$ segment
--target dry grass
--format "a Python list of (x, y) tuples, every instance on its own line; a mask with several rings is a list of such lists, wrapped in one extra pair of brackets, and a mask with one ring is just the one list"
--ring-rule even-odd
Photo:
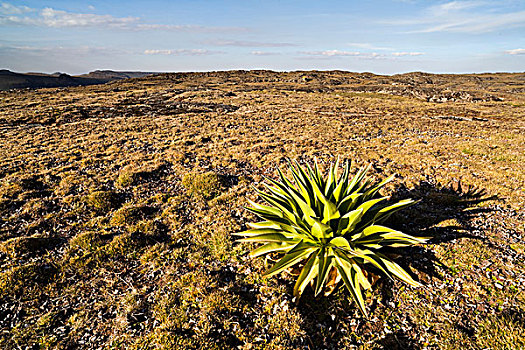
[[(525, 300), (524, 228), (525, 178), (525, 74), (492, 74), (453, 76), (415, 73), (390, 77), (337, 72), (253, 72), (174, 74), (117, 82), (100, 86), (0, 93), (0, 348), (70, 348), (240, 348), (244, 349), (437, 348), (511, 349), (523, 347)], [(254, 189), (290, 157), (305, 162), (317, 157), (324, 165), (338, 156), (362, 164), (371, 162), (376, 175), (399, 174), (385, 194), (422, 199), (418, 205), (394, 217), (390, 224), (412, 234), (434, 237), (428, 245), (404, 250), (396, 260), (427, 286), (418, 290), (380, 278), (369, 300), (370, 319), (363, 319), (343, 288), (328, 298), (315, 299), (309, 291), (297, 306), (291, 299), (292, 276), (263, 280), (264, 261), (246, 259), (250, 246), (234, 244), (231, 235), (253, 219), (243, 208), (246, 198), (255, 199)]]

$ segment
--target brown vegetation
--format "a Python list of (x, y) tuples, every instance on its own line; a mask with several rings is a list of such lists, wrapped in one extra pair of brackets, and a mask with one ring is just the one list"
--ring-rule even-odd
[[(0, 348), (187, 348), (296, 349), (389, 348), (519, 348), (525, 346), (525, 262), (525, 190), (525, 74), (437, 75), (418, 73), (390, 76), (336, 72), (297, 72), (241, 71), (161, 75), (88, 87), (0, 92), (0, 344)], [(342, 287), (331, 296), (315, 299), (309, 290), (297, 306), (292, 299), (293, 275), (263, 280), (264, 263), (245, 257), (252, 246), (233, 243), (232, 232), (238, 232), (254, 219), (243, 208), (266, 176), (275, 177), (277, 166), (283, 168), (287, 157), (306, 163), (316, 157), (325, 165), (339, 156), (361, 165), (370, 161), (377, 177), (398, 174), (385, 193), (397, 199), (421, 199), (421, 203), (393, 217), (389, 225), (414, 235), (433, 237), (429, 244), (405, 249), (394, 259), (427, 287), (418, 289), (380, 278), (367, 299), (370, 316), (365, 320)]]

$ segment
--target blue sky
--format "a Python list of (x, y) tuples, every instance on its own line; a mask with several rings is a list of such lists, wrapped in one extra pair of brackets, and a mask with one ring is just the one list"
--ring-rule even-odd
[(391, 74), (413, 71), (450, 72), (525, 71), (525, 0), (463, 0), (457, 1), (401, 0), (322, 1), (316, 0), (240, 0), (110, 1), (0, 1), (0, 68), (23, 72), (31, 71), (81, 73), (97, 69), (158, 71), (193, 71), (245, 69), (302, 70), (327, 70), (334, 69)]

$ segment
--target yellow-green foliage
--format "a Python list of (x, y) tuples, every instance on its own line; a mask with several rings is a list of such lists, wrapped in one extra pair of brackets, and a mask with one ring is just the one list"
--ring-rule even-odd
[(117, 194), (113, 191), (96, 191), (89, 194), (86, 198), (86, 202), (88, 206), (98, 213), (106, 213), (117, 207), (119, 204), (119, 199)]
[[(493, 315), (482, 319), (477, 328), (475, 338), (480, 349), (503, 349), (507, 350), (520, 349), (525, 349), (525, 339), (523, 336), (525, 333), (525, 326), (522, 321), (513, 316), (497, 316)], [(522, 315), (517, 317), (523, 317), (523, 313)]]
[(59, 196), (65, 196), (73, 194), (81, 188), (81, 187), (86, 185), (86, 178), (77, 174), (65, 174), (62, 178), (58, 184), (54, 189), (54, 193)]
[(78, 234), (70, 240), (69, 244), (71, 249), (75, 250), (88, 251), (92, 251), (99, 247), (102, 243), (99, 232), (92, 231), (83, 232)]
[(115, 182), (115, 186), (119, 188), (124, 188), (129, 186), (133, 184), (136, 180), (137, 176), (137, 172), (133, 166), (127, 166), (120, 171), (117, 179)]
[(121, 208), (114, 213), (110, 221), (110, 225), (118, 226), (131, 225), (136, 223), (147, 218), (152, 211), (152, 208), (144, 205), (133, 205)]
[(33, 289), (37, 283), (44, 283), (54, 274), (54, 270), (52, 267), (34, 263), (30, 263), (25, 265), (14, 267), (4, 272), (0, 273), (0, 295), (19, 295), (25, 291)]
[(132, 164), (124, 167), (119, 173), (117, 180), (115, 182), (115, 186), (119, 188), (125, 188), (136, 184), (141, 181), (160, 177), (163, 169), (169, 167), (168, 163), (164, 161), (151, 161), (140, 165), (136, 165)]
[[(201, 270), (183, 275), (174, 282), (167, 286), (166, 291), (159, 295), (159, 302), (154, 310), (155, 317), (161, 324), (158, 330), (160, 334), (152, 339), (160, 346), (164, 337), (160, 336), (164, 330), (179, 329), (196, 334), (191, 337), (184, 337), (176, 336), (173, 340), (176, 345), (175, 348), (193, 348), (197, 347), (212, 348), (221, 348), (220, 342), (211, 347), (207, 339), (211, 331), (218, 326), (226, 331), (236, 326), (222, 318), (221, 314), (239, 311), (239, 301), (237, 297), (225, 290), (217, 289), (217, 280)], [(192, 317), (188, 316), (188, 310), (192, 310)]]
[(39, 236), (32, 236), (30, 237), (18, 237), (12, 238), (0, 243), (0, 251), (6, 253), (9, 257), (14, 258), (20, 257), (31, 253), (45, 249), (58, 240)]
[(16, 198), (17, 195), (23, 191), (22, 187), (19, 183), (15, 182), (7, 182), (1, 187), (0, 188), (0, 197), (11, 198)]
[(186, 209), (188, 205), (189, 198), (185, 195), (180, 195), (178, 196), (170, 197), (167, 202), (167, 207), (163, 211), (161, 216), (166, 220), (172, 230), (176, 230), (180, 225)]
[(129, 228), (130, 233), (131, 232), (138, 232), (142, 233), (146, 235), (153, 236), (159, 235), (161, 233), (161, 229), (159, 221), (151, 220), (142, 220), (137, 223)]
[(218, 174), (212, 171), (204, 173), (188, 173), (184, 175), (182, 182), (183, 186), (187, 189), (189, 195), (205, 198), (203, 199), (211, 199), (219, 194), (223, 188), (221, 180)]
[(111, 255), (118, 255), (127, 256), (139, 252), (141, 248), (145, 246), (149, 239), (148, 237), (139, 232), (132, 232), (115, 236), (111, 242), (107, 244), (104, 248), (107, 253)]
[(63, 272), (65, 272), (83, 275), (91, 273), (93, 269), (100, 265), (104, 261), (107, 256), (107, 252), (104, 250), (107, 240), (102, 239), (103, 232), (91, 231), (87, 231), (78, 234), (70, 240), (69, 248), (61, 263)]
[(303, 260), (307, 260), (301, 270), (294, 288), (294, 296), (299, 298), (308, 284), (316, 279), (315, 292), (316, 297), (331, 279), (330, 275), (341, 278), (365, 317), (367, 314), (362, 290), (371, 289), (371, 285), (365, 274), (365, 263), (370, 263), (389, 277), (394, 276), (413, 286), (422, 286), (416, 281), (396, 263), (380, 252), (381, 248), (398, 248), (426, 242), (426, 239), (412, 236), (381, 225), (395, 212), (414, 204), (414, 200), (403, 200), (393, 204), (384, 204), (385, 197), (381, 197), (379, 191), (395, 177), (393, 176), (377, 182), (366, 176), (370, 166), (361, 168), (354, 177), (350, 173), (350, 162), (345, 162), (343, 174), (338, 175), (339, 161), (331, 164), (327, 175), (322, 174), (316, 161), (314, 166), (301, 167), (297, 162), (289, 168), (294, 177), (286, 178), (279, 169), (280, 181), (270, 180), (273, 186), (267, 185), (267, 192), (257, 192), (267, 205), (250, 202), (251, 206), (248, 210), (264, 221), (247, 224), (251, 229), (233, 234), (245, 237), (238, 241), (264, 243), (249, 254), (253, 257), (274, 253), (285, 255), (264, 274), (270, 277), (293, 267)]

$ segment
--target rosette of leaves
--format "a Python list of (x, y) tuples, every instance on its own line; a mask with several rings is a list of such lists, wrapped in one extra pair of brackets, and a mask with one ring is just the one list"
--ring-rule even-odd
[(351, 176), (350, 162), (344, 163), (342, 175), (338, 176), (339, 160), (335, 165), (331, 163), (327, 176), (323, 176), (316, 161), (313, 168), (307, 164), (304, 169), (296, 162), (290, 164), (291, 178), (286, 177), (279, 168), (279, 181), (267, 178), (266, 191), (256, 190), (266, 205), (248, 201), (252, 207), (246, 208), (264, 221), (249, 224), (250, 229), (235, 234), (244, 237), (237, 241), (264, 243), (249, 254), (254, 257), (270, 253), (281, 253), (282, 257), (264, 274), (268, 276), (273, 276), (289, 268), (299, 266), (300, 270), (294, 289), (294, 296), (299, 298), (308, 284), (312, 284), (316, 296), (324, 289), (330, 276), (335, 277), (336, 283), (341, 279), (365, 317), (366, 311), (362, 290), (370, 289), (371, 285), (367, 277), (366, 267), (372, 266), (390, 278), (394, 276), (413, 286), (421, 286), (407, 272), (383, 253), (383, 248), (392, 248), (403, 247), (426, 242), (425, 238), (415, 237), (381, 225), (395, 212), (412, 205), (415, 201), (408, 199), (395, 203), (383, 204), (388, 197), (379, 196), (379, 190), (395, 177), (391, 176), (378, 183), (366, 175), (370, 167), (360, 169), (355, 176)]

